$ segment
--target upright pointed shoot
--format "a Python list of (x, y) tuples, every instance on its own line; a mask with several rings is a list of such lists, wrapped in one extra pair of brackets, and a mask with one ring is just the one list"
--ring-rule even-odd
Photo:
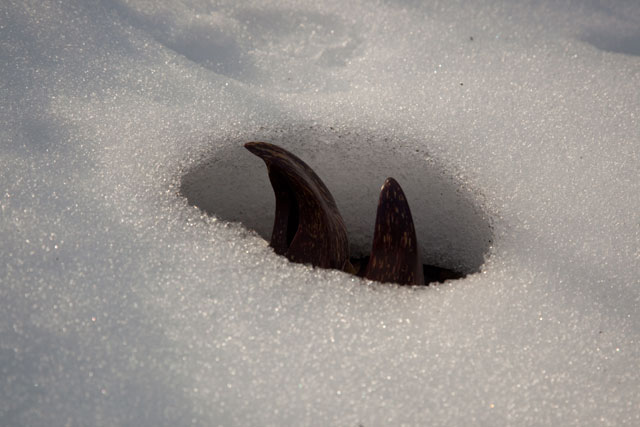
[(278, 146), (263, 142), (250, 142), (244, 145), (251, 152), (262, 159), (266, 164), (270, 180), (276, 199), (276, 209), (274, 225), (270, 244), (276, 253), (283, 255), (294, 262), (311, 264), (318, 267), (339, 269), (349, 271), (351, 267), (349, 261), (349, 247), (346, 228), (333, 197), (322, 181), (309, 166), (296, 156)]
[(424, 285), (424, 278), (414, 226), (408, 202), (399, 184), (392, 178), (387, 178), (381, 190), (378, 207), (372, 248), (369, 261), (365, 273), (366, 278), (381, 282), (392, 282), (404, 285)]

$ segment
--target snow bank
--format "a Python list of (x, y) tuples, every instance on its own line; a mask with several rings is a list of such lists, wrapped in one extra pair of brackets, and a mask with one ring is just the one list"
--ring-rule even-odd
[[(635, 425), (640, 419), (640, 179), (640, 91), (640, 7), (633, 1), (604, 6), (596, 2), (449, 2), (315, 2), (103, 1), (94, 3), (5, 1), (0, 8), (0, 137), (0, 236), (0, 425), (459, 425)], [(369, 283), (342, 273), (292, 264), (272, 253), (262, 236), (269, 234), (272, 200), (263, 165), (238, 145), (252, 139), (284, 144), (315, 168), (333, 192), (349, 226), (354, 251), (367, 251), (379, 184), (392, 175), (404, 186), (415, 216), (425, 260), (477, 272), (462, 280), (420, 290)]]

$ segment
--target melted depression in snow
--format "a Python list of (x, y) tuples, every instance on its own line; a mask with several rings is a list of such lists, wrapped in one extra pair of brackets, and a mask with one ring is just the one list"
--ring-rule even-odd
[[(73, 0), (65, 2), (4, 2), (0, 7), (0, 135), (0, 303), (0, 425), (459, 425), (632, 425), (640, 423), (640, 195), (639, 44), (640, 8), (636, 2), (583, 2), (577, 7), (550, 2), (429, 3), (408, 1), (343, 2), (111, 0), (90, 5)], [(345, 219), (352, 253), (370, 248), (379, 187), (389, 175), (401, 182), (410, 202), (423, 261), (471, 273), (464, 279), (419, 289), (372, 282), (335, 270), (314, 269), (274, 254), (267, 242), (273, 216), (273, 197), (263, 166), (241, 147), (246, 141), (271, 141), (301, 155), (326, 181)]]

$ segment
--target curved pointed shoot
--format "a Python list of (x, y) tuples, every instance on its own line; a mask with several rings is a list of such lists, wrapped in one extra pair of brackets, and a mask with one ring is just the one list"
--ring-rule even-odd
[(322, 181), (309, 166), (296, 156), (278, 146), (263, 142), (249, 142), (244, 145), (251, 152), (262, 159), (267, 167), (270, 181), (276, 197), (276, 209), (274, 225), (270, 244), (276, 253), (286, 256), (291, 261), (301, 263), (309, 263), (317, 267), (341, 269), (349, 272), (352, 268), (349, 262), (349, 246), (345, 224), (332, 196)]

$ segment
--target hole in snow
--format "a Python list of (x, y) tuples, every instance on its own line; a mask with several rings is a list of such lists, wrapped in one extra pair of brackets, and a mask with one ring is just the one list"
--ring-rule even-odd
[(264, 129), (211, 142), (212, 152), (183, 175), (180, 192), (190, 204), (198, 207), (208, 214), (224, 220), (239, 222), (256, 231), (268, 241), (273, 227), (275, 200), (263, 161), (246, 150), (242, 144), (249, 141), (264, 141), (279, 145), (302, 159), (319, 175), (333, 195), (345, 222), (349, 237), (351, 256), (364, 261), (371, 248), (380, 188), (387, 177), (393, 177), (401, 184), (410, 204), (423, 264), (452, 270), (465, 275), (479, 271), (489, 251), (493, 237), (491, 222), (488, 217), (480, 208), (478, 198), (449, 174), (422, 149), (424, 142), (346, 130), (339, 131), (329, 128), (293, 127), (288, 129)]

